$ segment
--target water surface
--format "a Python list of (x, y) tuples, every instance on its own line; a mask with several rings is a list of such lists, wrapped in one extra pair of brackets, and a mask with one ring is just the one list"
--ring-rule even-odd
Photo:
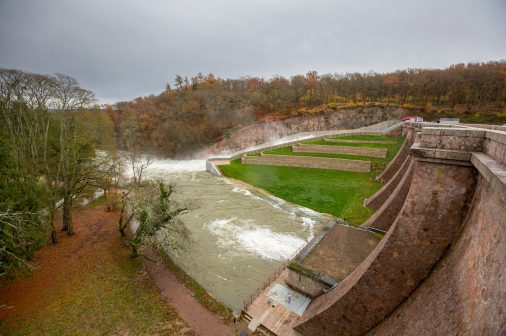
[(166, 250), (176, 263), (223, 303), (236, 312), (240, 312), (244, 300), (260, 286), (276, 268), (292, 256), (308, 240), (314, 235), (322, 223), (328, 218), (306, 208), (291, 205), (280, 199), (262, 193), (246, 185), (223, 178), (214, 177), (205, 171), (205, 160), (178, 161), (174, 160), (155, 160), (146, 173), (147, 178), (176, 182), (179, 199), (193, 199), (199, 207), (180, 217), (191, 232), (191, 239), (185, 251), (179, 254)]

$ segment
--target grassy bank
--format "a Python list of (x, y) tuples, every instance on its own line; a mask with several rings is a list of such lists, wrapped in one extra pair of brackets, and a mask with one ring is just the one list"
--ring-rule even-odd
[(194, 334), (176, 312), (163, 301), (149, 276), (142, 268), (142, 259), (130, 259), (129, 251), (120, 240), (117, 230), (118, 213), (106, 213), (100, 205), (101, 199), (75, 214), (76, 234), (71, 237), (61, 233), (59, 244), (46, 246), (38, 252), (33, 262), (36, 269), (30, 278), (0, 283), (0, 303), (12, 307), (8, 309), (0, 309), (0, 335), (109, 335), (113, 334), (128, 335), (190, 335)]
[(173, 261), (165, 252), (159, 249), (158, 254), (162, 259), (164, 263), (178, 279), (192, 294), (199, 303), (210, 312), (218, 316), (227, 324), (232, 323), (234, 318), (232, 311), (207, 292), (205, 288), (201, 286), (198, 282), (185, 272), (176, 264)]
[[(382, 159), (348, 155), (301, 153), (293, 153), (291, 147), (287, 147), (266, 151), (267, 154), (313, 156), (328, 157), (371, 161), (373, 166), (371, 172), (367, 173), (348, 172), (322, 169), (255, 165), (242, 165), (239, 159), (233, 161), (228, 165), (219, 166), (225, 176), (241, 180), (266, 190), (276, 196), (317, 211), (327, 213), (343, 219), (352, 224), (357, 225), (365, 221), (374, 211), (363, 206), (363, 200), (371, 195), (380, 188), (381, 184), (374, 180), (377, 174), (383, 170), (386, 165), (395, 155), (402, 145), (403, 139), (380, 136), (361, 135), (342, 137), (344, 139), (386, 141), (396, 141), (395, 145), (361, 144), (361, 147), (388, 148), (387, 158)], [(333, 145), (341, 145), (345, 143), (321, 141), (306, 143)]]

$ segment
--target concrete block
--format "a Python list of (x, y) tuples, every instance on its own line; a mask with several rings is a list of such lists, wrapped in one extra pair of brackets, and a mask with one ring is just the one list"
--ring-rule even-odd
[(411, 153), (416, 157), (423, 157), (434, 158), (435, 156), (435, 149), (427, 148), (423, 148), (418, 146), (420, 145), (416, 144), (411, 147)]
[(486, 131), (477, 129), (466, 129), (465, 132), (465, 136), (470, 137), (477, 137), (481, 138), (485, 137), (486, 133)]
[(444, 128), (441, 130), (441, 134), (443, 135), (450, 136), (465, 137), (466, 135), (466, 131), (465, 129), (451, 128)]
[(421, 133), (423, 135), (440, 135), (441, 133), (441, 129), (436, 127), (425, 127), (427, 128), (422, 128)]
[(471, 158), (471, 153), (469, 152), (464, 151), (444, 150), (440, 150), (436, 149), (434, 158), (436, 158), (452, 160), (469, 161)]
[(486, 131), (486, 135), (485, 136), (486, 138), (502, 144), (505, 144), (506, 146), (506, 132), (500, 131)]

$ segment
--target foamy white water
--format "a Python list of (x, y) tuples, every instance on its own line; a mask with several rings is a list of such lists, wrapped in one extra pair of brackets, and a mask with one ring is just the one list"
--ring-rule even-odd
[(283, 261), (291, 257), (306, 241), (299, 237), (293, 234), (281, 233), (274, 232), (268, 227), (264, 227), (260, 226), (252, 220), (242, 220), (234, 217), (227, 219), (223, 219), (213, 220), (204, 227), (216, 236), (218, 244), (240, 253), (246, 251), (266, 259), (273, 260)]
[(145, 170), (144, 177), (150, 179), (161, 179), (175, 183), (177, 187), (177, 197), (181, 199), (191, 199), (197, 204), (198, 208), (180, 217), (191, 233), (191, 239), (185, 251), (179, 254), (166, 250), (176, 263), (208, 290), (234, 311), (239, 312), (245, 299), (262, 284), (269, 275), (312, 237), (319, 228), (322, 222), (321, 215), (303, 207), (294, 206), (279, 198), (264, 195), (242, 184), (236, 184), (227, 178), (218, 178), (206, 173), (204, 160), (175, 160), (153, 159), (153, 163)]

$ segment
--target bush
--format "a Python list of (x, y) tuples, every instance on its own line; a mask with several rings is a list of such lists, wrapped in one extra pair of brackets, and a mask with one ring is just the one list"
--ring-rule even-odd
[(327, 104), (327, 107), (334, 110), (337, 110), (337, 103), (335, 102), (331, 102)]

